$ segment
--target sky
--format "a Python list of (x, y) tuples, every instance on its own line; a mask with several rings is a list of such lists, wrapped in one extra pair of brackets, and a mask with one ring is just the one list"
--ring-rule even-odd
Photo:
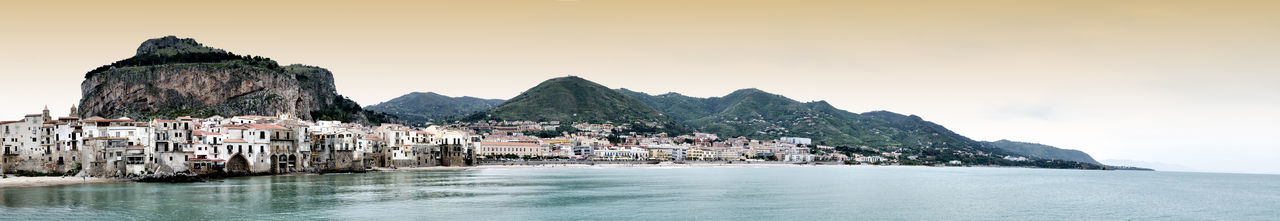
[(510, 98), (546, 79), (573, 74), (608, 86), (656, 94), (674, 92), (697, 97), (722, 96), (740, 88), (757, 88), (801, 101), (825, 100), (839, 108), (855, 112), (882, 110), (918, 115), (976, 140), (1011, 139), (1085, 151), (1095, 158), (1173, 164), (1199, 171), (1280, 174), (1280, 44), (1280, 3), (1273, 1), (1148, 1), (1096, 0), (927, 1), (911, 0), (861, 1), (663, 1), (659, 0), (399, 1), (5, 1), (0, 11), (0, 117), (15, 120), (48, 106), (59, 116), (78, 101), (84, 72), (132, 56), (141, 41), (173, 34), (236, 53), (269, 57), (285, 64), (299, 63), (324, 67), (334, 72), (338, 91), (367, 106), (415, 91), (487, 98)]

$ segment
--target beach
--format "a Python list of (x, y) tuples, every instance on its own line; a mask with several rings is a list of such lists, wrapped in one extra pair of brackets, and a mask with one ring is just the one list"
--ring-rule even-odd
[(6, 178), (0, 179), (0, 188), (13, 188), (28, 187), (51, 186), (75, 185), (84, 184), (114, 183), (119, 182), (128, 182), (126, 181), (106, 178), (86, 177), (33, 177), (17, 177), (12, 175)]

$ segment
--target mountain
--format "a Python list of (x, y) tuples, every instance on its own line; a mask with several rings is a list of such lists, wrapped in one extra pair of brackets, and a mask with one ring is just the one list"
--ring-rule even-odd
[(675, 133), (687, 131), (653, 108), (631, 97), (596, 83), (574, 76), (567, 76), (547, 80), (509, 100), (498, 107), (466, 116), (462, 119), (467, 121), (484, 120), (518, 120), (576, 122), (626, 124), (633, 124), (633, 128), (640, 132), (666, 132)]
[(269, 115), (286, 114), (307, 120), (335, 120), (364, 123), (377, 123), (395, 121), (393, 116), (362, 109), (357, 103), (336, 93), (332, 73), (323, 68), (303, 65), (281, 66), (269, 58), (237, 55), (223, 50), (204, 46), (193, 39), (169, 36), (144, 41), (133, 56), (89, 71), (81, 85), (82, 91), (79, 116), (128, 117), (141, 120), (182, 116), (205, 117), (215, 115), (227, 116), (244, 115)]
[(735, 91), (723, 97), (697, 98), (671, 93), (654, 95), (622, 89), (618, 91), (655, 108), (666, 115), (701, 132), (715, 133), (723, 137), (745, 137), (753, 139), (774, 139), (785, 136), (806, 137), (812, 138), (815, 144), (837, 146), (837, 150), (851, 154), (870, 154), (888, 152), (897, 152), (905, 156), (918, 156), (917, 160), (900, 159), (909, 164), (934, 164), (958, 160), (968, 164), (983, 165), (1029, 166), (1059, 168), (1100, 168), (1100, 165), (1054, 160), (1020, 162), (1001, 159), (1005, 156), (1021, 156), (960, 135), (941, 126), (913, 115), (908, 116), (886, 111), (875, 111), (858, 114), (838, 109), (824, 101), (801, 102), (753, 88)]
[(450, 97), (430, 92), (413, 92), (376, 105), (366, 107), (366, 109), (391, 114), (410, 123), (417, 124), (425, 123), (433, 120), (460, 116), (477, 112), (496, 107), (506, 101), (499, 99), (486, 99), (471, 97)]
[(1095, 160), (1088, 154), (1078, 150), (1062, 149), (1051, 146), (1041, 144), (1003, 140), (992, 142), (982, 142), (984, 143), (1010, 152), (1011, 153), (1034, 158), (1064, 160), (1087, 163), (1098, 164), (1102, 164)]
[(1161, 171), (1197, 172), (1205, 172), (1205, 171), (1181, 165), (1156, 162), (1117, 159), (1107, 159), (1099, 161), (1107, 165), (1132, 167), (1141, 168), (1148, 168)]
[(632, 91), (625, 88), (617, 89), (618, 92), (636, 99), (657, 110), (659, 110), (672, 119), (678, 121), (683, 121), (700, 118), (711, 115), (714, 111), (714, 107), (710, 106), (710, 102), (706, 99), (686, 96), (674, 92), (658, 95), (651, 96), (641, 92)]

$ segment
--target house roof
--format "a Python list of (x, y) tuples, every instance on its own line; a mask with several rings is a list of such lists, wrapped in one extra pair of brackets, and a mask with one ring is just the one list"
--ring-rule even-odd
[(481, 142), (481, 145), (486, 146), (540, 146), (537, 144), (529, 143), (509, 142)]
[(246, 124), (247, 127), (259, 130), (287, 130), (289, 129), (282, 126), (269, 124)]
[(240, 116), (235, 116), (232, 118), (250, 119), (256, 119), (271, 118), (275, 118), (273, 117), (268, 116), (252, 115), (244, 115)]
[(99, 117), (92, 117), (84, 120), (82, 121), (87, 122), (132, 122), (133, 120), (128, 118), (112, 119), (106, 119)]
[(225, 143), (248, 143), (245, 140), (241, 139), (227, 139), (226, 138)]
[(221, 134), (213, 132), (202, 131), (196, 130), (197, 131), (193, 131), (193, 135), (196, 136), (214, 136), (221, 135)]

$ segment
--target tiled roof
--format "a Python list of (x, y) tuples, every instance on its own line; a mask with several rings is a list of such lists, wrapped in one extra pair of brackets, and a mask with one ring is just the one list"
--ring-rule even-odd
[(221, 134), (213, 132), (202, 131), (196, 130), (198, 131), (193, 131), (193, 135), (196, 136), (214, 136), (221, 135)]
[(246, 126), (250, 128), (261, 130), (273, 130), (271, 129), (280, 130), (287, 130), (289, 129), (278, 125), (266, 124), (247, 124)]
[(538, 144), (528, 143), (508, 142), (481, 142), (482, 147), (483, 146), (539, 146)]

